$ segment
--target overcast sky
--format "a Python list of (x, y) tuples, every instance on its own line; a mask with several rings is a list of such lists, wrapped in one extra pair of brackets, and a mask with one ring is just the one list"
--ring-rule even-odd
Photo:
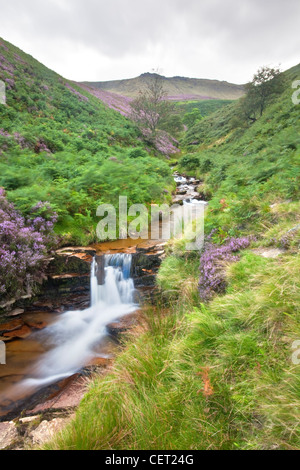
[(261, 65), (279, 65), (284, 70), (300, 62), (300, 0), (0, 0), (0, 36), (17, 46), (68, 79), (97, 81), (127, 78), (131, 78), (158, 68), (164, 76), (183, 76), (224, 80), (236, 83), (244, 83), (251, 80), (254, 73)]

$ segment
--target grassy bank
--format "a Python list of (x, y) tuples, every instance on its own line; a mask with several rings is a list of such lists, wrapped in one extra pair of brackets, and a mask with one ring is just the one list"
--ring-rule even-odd
[(75, 420), (48, 448), (53, 449), (290, 449), (299, 448), (299, 367), (292, 362), (292, 343), (300, 337), (298, 304), (300, 299), (299, 260), (291, 251), (275, 259), (266, 259), (248, 250), (242, 253), (240, 261), (227, 267), (227, 290), (225, 295), (217, 297), (207, 305), (202, 304), (197, 293), (197, 279), (191, 272), (197, 268), (197, 259), (189, 259), (189, 273), (182, 269), (186, 255), (172, 255), (165, 262), (160, 272), (159, 284), (169, 287), (163, 294), (167, 296), (169, 307), (145, 310), (144, 320), (116, 361), (111, 372), (105, 378), (97, 378), (90, 384), (88, 392), (77, 412)]
[[(210, 258), (196, 252), (186, 253), (183, 240), (170, 243), (167, 256), (160, 269), (157, 280), (160, 293), (156, 306), (145, 310), (143, 322), (131, 336), (107, 376), (93, 380), (73, 422), (47, 447), (51, 449), (232, 449), (300, 449), (299, 353), (293, 348), (300, 339), (299, 306), (300, 301), (299, 250), (300, 219), (299, 214), (299, 108), (291, 102), (291, 90), (287, 88), (277, 101), (270, 104), (265, 113), (253, 126), (237, 123), (238, 104), (232, 104), (196, 124), (185, 137), (186, 152), (178, 166), (181, 171), (201, 178), (200, 192), (210, 199), (206, 220), (206, 234), (210, 235)], [(211, 298), (202, 299), (198, 286), (201, 267), (201, 276), (218, 274), (218, 283), (211, 283)], [(244, 243), (228, 256), (231, 237), (243, 237)], [(299, 72), (299, 66), (288, 72), (287, 78), (293, 81)]]
[(164, 202), (169, 200), (168, 192), (172, 191), (174, 186), (171, 171), (163, 156), (145, 144), (131, 121), (106, 105), (87, 91), (81, 88), (77, 84), (65, 79), (49, 69), (27, 54), (0, 38), (0, 80), (6, 84), (6, 105), (0, 105), (0, 187), (4, 188), (9, 199), (24, 216), (28, 215), (32, 206), (41, 201), (50, 203), (51, 207), (59, 215), (55, 230), (64, 244), (86, 245), (96, 240), (96, 227), (99, 219), (96, 215), (97, 206), (104, 203), (112, 204), (118, 209), (120, 195), (128, 197), (128, 205), (140, 203), (149, 205), (153, 202)]

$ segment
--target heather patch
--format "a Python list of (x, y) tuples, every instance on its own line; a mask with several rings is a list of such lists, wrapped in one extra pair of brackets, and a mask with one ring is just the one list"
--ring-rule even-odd
[(52, 210), (50, 204), (40, 202), (31, 209), (27, 217), (23, 217), (17, 212), (12, 204), (7, 201), (4, 190), (0, 187), (0, 294), (0, 298), (10, 298), (13, 296), (31, 293), (34, 285), (42, 279), (45, 267), (45, 257), (48, 250), (55, 244), (55, 237), (53, 234), (53, 228), (57, 219), (56, 215)]
[(202, 300), (207, 301), (211, 299), (215, 293), (224, 293), (226, 288), (226, 282), (224, 265), (228, 263), (237, 262), (239, 258), (238, 252), (249, 247), (251, 241), (251, 237), (231, 238), (226, 241), (223, 245), (218, 245), (210, 241), (212, 238), (208, 236), (209, 240), (205, 247), (200, 260), (200, 269), (199, 292)]

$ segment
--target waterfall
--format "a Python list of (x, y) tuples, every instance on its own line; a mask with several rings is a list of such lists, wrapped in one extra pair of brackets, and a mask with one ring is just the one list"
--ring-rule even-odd
[(131, 266), (132, 256), (128, 254), (117, 254), (113, 255), (104, 255), (104, 285), (98, 285), (97, 273), (98, 265), (95, 257), (92, 263), (91, 270), (91, 300), (89, 309), (81, 311), (70, 311), (63, 314), (57, 322), (39, 333), (50, 347), (50, 351), (46, 353), (36, 366), (33, 377), (24, 381), (21, 386), (35, 387), (49, 384), (74, 374), (91, 358), (97, 356), (92, 349), (107, 335), (106, 325), (126, 315), (134, 312), (138, 307), (134, 302), (134, 283), (131, 277)]

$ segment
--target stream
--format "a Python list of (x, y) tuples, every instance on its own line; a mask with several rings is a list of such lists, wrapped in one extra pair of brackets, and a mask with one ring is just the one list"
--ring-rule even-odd
[[(27, 338), (14, 340), (7, 343), (7, 366), (0, 366), (0, 418), (13, 410), (16, 403), (30, 396), (40, 389), (72, 376), (96, 358), (113, 358), (117, 350), (116, 342), (108, 334), (107, 325), (138, 310), (139, 306), (135, 299), (135, 287), (131, 269), (132, 259), (131, 251), (138, 246), (146, 247), (150, 244), (148, 239), (140, 242), (129, 239), (99, 244), (95, 246), (98, 253), (104, 257), (104, 275), (103, 282), (99, 282), (99, 268), (96, 255), (91, 263), (90, 282), (90, 304), (88, 308), (68, 311), (61, 313), (25, 311), (21, 318), (25, 321), (42, 321), (47, 326), (39, 331), (33, 331)], [(173, 203), (193, 205), (208, 203), (201, 201), (196, 189), (200, 181), (174, 173), (174, 177), (177, 187)]]

